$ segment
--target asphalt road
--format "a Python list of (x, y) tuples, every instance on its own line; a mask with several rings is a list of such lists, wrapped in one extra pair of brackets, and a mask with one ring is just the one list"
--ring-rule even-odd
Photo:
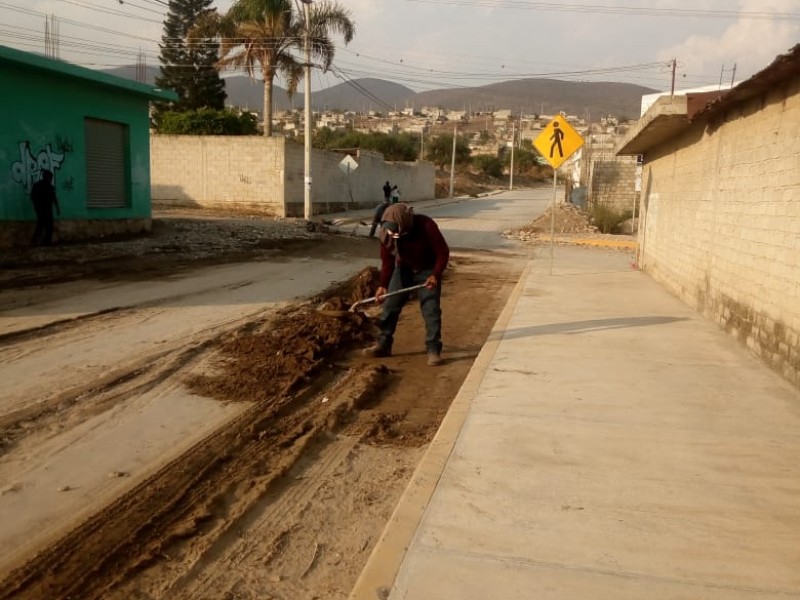
[(438, 223), (451, 247), (480, 250), (509, 250), (515, 248), (515, 243), (501, 236), (503, 231), (524, 225), (541, 215), (552, 201), (552, 189), (547, 187), (533, 189), (509, 191), (486, 197), (448, 204), (428, 209), (419, 209), (418, 211), (433, 217)]

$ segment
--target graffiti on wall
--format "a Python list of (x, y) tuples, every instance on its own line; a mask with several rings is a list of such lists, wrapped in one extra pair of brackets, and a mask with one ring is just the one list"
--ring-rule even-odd
[(11, 166), (11, 176), (14, 181), (25, 187), (26, 191), (30, 192), (32, 185), (40, 179), (42, 170), (50, 170), (53, 174), (53, 182), (55, 186), (57, 170), (63, 165), (66, 152), (70, 152), (72, 148), (69, 143), (59, 138), (56, 151), (52, 149), (50, 143), (34, 154), (28, 141), (19, 143), (19, 161), (14, 162)]

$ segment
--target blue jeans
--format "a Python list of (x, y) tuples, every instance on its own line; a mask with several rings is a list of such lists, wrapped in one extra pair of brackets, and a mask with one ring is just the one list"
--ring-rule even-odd
[[(425, 323), (426, 331), (425, 345), (428, 352), (441, 353), (442, 348), (441, 335), (441, 309), (440, 305), (441, 291), (441, 280), (434, 290), (423, 288), (417, 291), (420, 303), (421, 312)], [(409, 297), (408, 293), (387, 298), (383, 304), (383, 310), (379, 323), (380, 333), (377, 341), (384, 349), (391, 350), (394, 339), (394, 335), (401, 312)], [(432, 269), (416, 272), (398, 267), (394, 271), (387, 291), (392, 292), (407, 287), (423, 283), (433, 273)]]

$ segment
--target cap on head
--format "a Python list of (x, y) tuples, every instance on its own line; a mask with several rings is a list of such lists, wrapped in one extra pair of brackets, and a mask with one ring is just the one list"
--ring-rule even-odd
[(41, 175), (41, 179), (42, 179), (48, 182), (52, 181), (53, 177), (53, 173), (49, 170), (45, 169), (42, 169), (40, 173)]
[(398, 223), (391, 221), (383, 221), (381, 225), (384, 230), (393, 237), (398, 238), (400, 233), (400, 228)]

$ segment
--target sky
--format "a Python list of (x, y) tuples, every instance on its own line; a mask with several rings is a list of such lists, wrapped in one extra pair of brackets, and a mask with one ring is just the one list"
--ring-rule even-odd
[[(350, 79), (376, 77), (405, 85), (416, 91), (488, 84), (499, 81), (535, 77), (589, 81), (623, 81), (665, 91), (670, 88), (672, 59), (676, 61), (676, 87), (682, 89), (742, 80), (767, 66), (775, 57), (800, 42), (800, 0), (577, 0), (541, 2), (530, 0), (339, 0), (339, 4), (350, 10), (357, 34), (348, 46), (338, 39), (333, 72), (314, 71), (312, 87), (316, 90)], [(167, 0), (0, 0), (0, 44), (35, 52), (44, 52), (45, 14), (53, 14), (58, 21), (60, 59), (95, 68), (135, 64), (138, 53), (143, 52), (148, 65), (158, 65), (158, 47)], [(216, 0), (214, 5), (220, 12), (229, 8), (233, 0)]]

